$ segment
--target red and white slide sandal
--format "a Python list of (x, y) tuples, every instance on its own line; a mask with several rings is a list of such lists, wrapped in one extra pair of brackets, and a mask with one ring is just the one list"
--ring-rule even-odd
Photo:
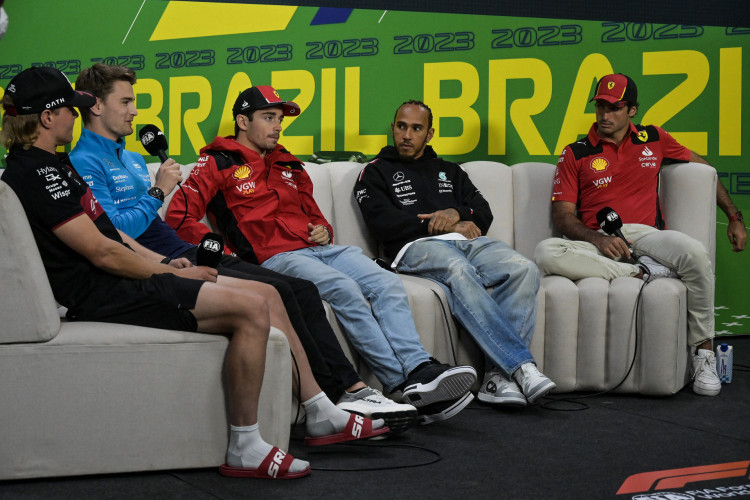
[(271, 451), (266, 457), (257, 469), (234, 467), (224, 464), (219, 467), (220, 474), (230, 477), (251, 478), (280, 479), (293, 479), (307, 476), (311, 470), (310, 466), (301, 471), (295, 472), (288, 472), (295, 457), (281, 450), (277, 447), (273, 447)]
[(370, 438), (390, 432), (390, 428), (386, 426), (375, 430), (372, 429), (372, 420), (355, 414), (350, 414), (349, 420), (344, 431), (340, 433), (317, 437), (305, 437), (305, 444), (311, 446), (316, 446), (325, 445)]

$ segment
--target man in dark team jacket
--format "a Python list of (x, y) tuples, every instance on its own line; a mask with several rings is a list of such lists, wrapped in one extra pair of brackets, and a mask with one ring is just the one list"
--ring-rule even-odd
[[(377, 157), (364, 168), (355, 186), (355, 196), (368, 226), (383, 245), (386, 256), (393, 260), (392, 267), (399, 272), (419, 275), (437, 281), (446, 289), (452, 312), (478, 343), (487, 357), (488, 367), (479, 395), (480, 400), (489, 403), (523, 406), (536, 401), (554, 388), (555, 384), (537, 369), (528, 347), (534, 330), (537, 307), (536, 297), (539, 286), (538, 267), (502, 242), (485, 236), (493, 219), (489, 205), (459, 165), (441, 159), (427, 143), (433, 136), (431, 109), (420, 101), (408, 101), (400, 106), (391, 125), (394, 145), (383, 148)], [(485, 287), (495, 287), (489, 294)]]

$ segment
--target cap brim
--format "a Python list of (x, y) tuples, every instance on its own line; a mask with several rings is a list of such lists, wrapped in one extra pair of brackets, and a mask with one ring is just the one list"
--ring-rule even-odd
[(283, 112), (285, 116), (295, 116), (300, 114), (300, 107), (295, 103), (291, 101), (289, 101), (282, 103), (284, 104), (283, 108)]
[(624, 106), (627, 102), (610, 95), (598, 95), (591, 98), (589, 102), (601, 100), (609, 103), (617, 105), (620, 107)]
[(251, 111), (273, 107), (282, 106), (282, 111), (284, 116), (295, 116), (300, 114), (300, 107), (295, 103), (291, 101), (280, 101), (271, 103), (255, 108), (251, 108)]
[(75, 91), (71, 104), (73, 106), (81, 108), (90, 108), (96, 104), (96, 98), (91, 93), (84, 91)]

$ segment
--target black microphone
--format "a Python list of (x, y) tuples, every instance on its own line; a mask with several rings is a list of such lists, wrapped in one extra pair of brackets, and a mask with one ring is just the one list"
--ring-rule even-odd
[(631, 247), (621, 230), (623, 223), (618, 213), (613, 209), (609, 207), (603, 207), (596, 215), (597, 222), (604, 232), (609, 235), (615, 235), (625, 242), (633, 258), (635, 258)]
[(168, 148), (168, 143), (163, 133), (159, 128), (152, 124), (148, 124), (141, 128), (139, 135), (139, 139), (149, 155), (158, 157), (163, 164), (168, 158), (166, 151)]
[(224, 243), (223, 237), (215, 233), (209, 232), (202, 239), (197, 249), (197, 265), (216, 268), (220, 261), (223, 255)]

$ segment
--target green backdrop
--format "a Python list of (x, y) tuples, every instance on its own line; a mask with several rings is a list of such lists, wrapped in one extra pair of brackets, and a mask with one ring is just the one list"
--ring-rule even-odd
[[(303, 108), (300, 116), (286, 120), (282, 143), (303, 159), (320, 150), (356, 150), (371, 158), (388, 141), (389, 125), (398, 104), (411, 98), (422, 99), (434, 110), (436, 133), (432, 143), (439, 154), (459, 162), (485, 158), (510, 164), (528, 161), (555, 162), (563, 146), (586, 133), (594, 119), (594, 109), (588, 100), (597, 77), (610, 72), (625, 72), (637, 81), (641, 106), (635, 121), (663, 126), (681, 142), (714, 163), (736, 204), (750, 214), (750, 153), (742, 150), (748, 132), (742, 128), (747, 100), (743, 75), (750, 37), (750, 29), (670, 24), (611, 22), (244, 4), (232, 3), (147, 0), (104, 2), (97, 0), (40, 0), (32, 2), (6, 2), (9, 30), (0, 43), (0, 86), (30, 65), (52, 65), (64, 71), (73, 82), (79, 71), (97, 61), (128, 66), (138, 70), (136, 125), (154, 123), (166, 132), (170, 155), (182, 163), (195, 162), (198, 150), (215, 136), (232, 134), (231, 107), (238, 92), (253, 84), (272, 84), (285, 99), (293, 99)], [(733, 254), (727, 241), (725, 216), (719, 211), (717, 222), (717, 334), (750, 334), (750, 311), (746, 286), (748, 253)], [(134, 135), (127, 146), (145, 154)]]

